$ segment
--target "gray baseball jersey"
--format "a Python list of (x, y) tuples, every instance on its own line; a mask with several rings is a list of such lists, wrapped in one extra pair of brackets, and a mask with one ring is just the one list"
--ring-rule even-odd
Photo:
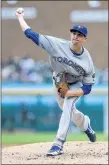
[(73, 83), (79, 81), (80, 81), (84, 84), (94, 84), (95, 82), (95, 72), (93, 63), (90, 55), (88, 51), (83, 47), (83, 50), (81, 54), (82, 55), (76, 54), (70, 49), (70, 41), (59, 38), (54, 37), (50, 36), (44, 35), (39, 34), (39, 46), (47, 51), (50, 56), (50, 62), (54, 71), (55, 76), (56, 75), (61, 72), (66, 72), (67, 82), (69, 83)]

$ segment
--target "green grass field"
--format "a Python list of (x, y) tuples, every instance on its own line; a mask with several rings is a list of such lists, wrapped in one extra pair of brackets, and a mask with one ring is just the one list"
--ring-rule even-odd
[[(2, 137), (2, 143), (3, 145), (7, 145), (22, 144), (34, 143), (43, 142), (52, 142), (54, 139), (56, 135), (56, 132), (38, 132), (34, 133), (2, 133), (1, 139)], [(67, 139), (67, 141), (89, 141), (87, 136), (83, 133), (79, 134), (75, 134), (71, 133), (73, 134), (68, 134)], [(98, 133), (96, 134), (97, 136), (97, 141), (108, 141), (108, 136), (102, 133)]]

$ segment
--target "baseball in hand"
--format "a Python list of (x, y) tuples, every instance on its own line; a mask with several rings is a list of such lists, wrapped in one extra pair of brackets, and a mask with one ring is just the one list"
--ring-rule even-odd
[(18, 8), (17, 11), (18, 14), (23, 14), (24, 13), (24, 9), (22, 8)]

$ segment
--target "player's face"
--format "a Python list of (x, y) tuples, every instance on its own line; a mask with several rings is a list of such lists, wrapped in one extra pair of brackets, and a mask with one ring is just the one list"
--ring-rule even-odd
[(77, 44), (81, 45), (86, 41), (86, 37), (82, 34), (76, 31), (74, 32), (72, 32), (71, 35), (71, 41), (73, 44)]

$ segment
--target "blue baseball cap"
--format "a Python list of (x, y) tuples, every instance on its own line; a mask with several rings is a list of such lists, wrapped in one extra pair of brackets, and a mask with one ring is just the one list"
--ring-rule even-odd
[(82, 25), (75, 25), (71, 30), (70, 28), (70, 32), (74, 32), (77, 31), (81, 33), (86, 37), (87, 37), (88, 31), (86, 27)]

